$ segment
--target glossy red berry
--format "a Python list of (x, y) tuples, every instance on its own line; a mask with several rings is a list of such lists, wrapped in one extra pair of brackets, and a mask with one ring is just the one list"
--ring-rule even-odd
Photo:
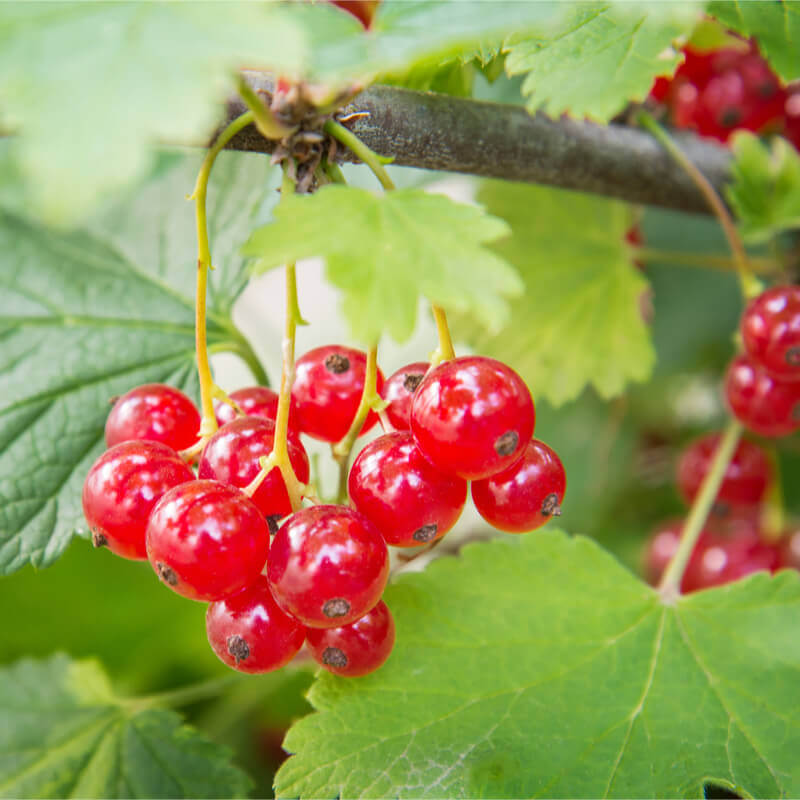
[[(316, 439), (332, 443), (337, 442), (346, 435), (357, 411), (363, 390), (366, 372), (366, 352), (338, 345), (329, 345), (313, 349), (297, 359), (295, 367), (296, 372), (292, 392), (296, 415), (295, 419), (300, 430)], [(365, 433), (379, 420), (374, 412), (370, 412), (361, 431)], [(379, 394), (383, 386), (383, 375), (378, 369), (377, 390)]]
[(117, 399), (107, 419), (105, 430), (106, 443), (110, 447), (123, 441), (138, 440), (159, 441), (177, 451), (190, 447), (197, 441), (201, 418), (196, 406), (183, 392), (164, 384), (152, 383), (137, 387)]
[[(772, 469), (768, 458), (763, 449), (753, 442), (741, 439), (726, 470), (716, 501), (723, 511), (724, 507), (757, 505), (763, 500), (772, 478)], [(720, 434), (710, 434), (693, 441), (682, 453), (678, 463), (676, 476), (678, 489), (684, 501), (689, 505), (693, 502), (708, 471), (720, 438)]]
[(688, 593), (729, 583), (756, 572), (765, 570), (773, 572), (780, 568), (780, 551), (775, 545), (762, 541), (757, 532), (751, 528), (743, 528), (735, 533), (723, 535), (706, 530), (702, 532), (687, 565), (681, 585), (681, 592)]
[(410, 421), (411, 407), (414, 394), (429, 368), (429, 362), (415, 362), (396, 371), (385, 381), (382, 394), (383, 398), (389, 403), (385, 410), (386, 415), (394, 428), (399, 431), (410, 431)]
[(250, 673), (261, 673), (275, 670), (287, 664), (301, 650), (305, 637), (305, 628), (298, 621), (287, 615), (279, 608), (271, 594), (266, 577), (259, 574), (254, 582), (239, 592), (210, 604), (206, 614), (206, 630), (209, 643), (216, 654), (226, 665), (241, 672)]
[(777, 437), (787, 435), (800, 429), (800, 381), (788, 382), (774, 377), (748, 357), (742, 355), (735, 358), (729, 366), (725, 382), (725, 394), (731, 410), (744, 426), (755, 433), (767, 437)]
[[(279, 395), (269, 387), (255, 386), (240, 389), (230, 393), (229, 397), (237, 404), (245, 416), (254, 416), (266, 418), (274, 422), (276, 418)], [(222, 401), (215, 401), (215, 414), (219, 427), (240, 416), (232, 406)]]
[(175, 592), (193, 600), (214, 601), (239, 591), (254, 582), (264, 567), (269, 549), (269, 529), (258, 508), (239, 490), (207, 479), (183, 484), (167, 492), (154, 508), (147, 526), (146, 539), (148, 559), (161, 580)]
[(800, 380), (800, 286), (780, 286), (765, 291), (749, 303), (742, 317), (741, 330), (745, 350), (752, 359), (772, 375), (783, 380)]
[(365, 446), (354, 462), (349, 475), (348, 488), (353, 506), (371, 521), (381, 533), (388, 544), (406, 547), (428, 543), (440, 538), (455, 525), (465, 504), (468, 484), (463, 479), (440, 471), (422, 456), (409, 432), (395, 432), (379, 437)]
[(394, 645), (395, 637), (395, 627), (392, 615), (385, 603), (381, 600), (368, 614), (351, 624), (335, 628), (323, 629), (307, 629), (307, 639), (309, 651), (314, 659), (330, 672), (347, 677), (360, 677), (376, 670), (386, 662)]
[(297, 511), (282, 525), (272, 543), (267, 573), (273, 596), (284, 611), (310, 627), (336, 627), (354, 622), (373, 608), (380, 598), (388, 579), (389, 565), (388, 550), (381, 534), (368, 519), (356, 511), (346, 507), (333, 505), (318, 505)]
[(429, 372), (417, 389), (412, 404), (411, 429), (418, 447), (429, 460), (440, 469), (469, 480), (485, 478), (504, 470), (520, 458), (533, 433), (535, 421), (534, 403), (527, 387), (518, 374), (505, 364), (490, 358), (478, 356), (466, 356), (444, 362)]
[(174, 450), (158, 442), (130, 441), (115, 445), (100, 456), (90, 470), (84, 483), (82, 497), (83, 509), (95, 547), (106, 546), (115, 554), (130, 559), (146, 559), (145, 534), (148, 519), (155, 504), (169, 489), (194, 479), (194, 474)]
[(518, 533), (534, 530), (561, 513), (561, 505), (566, 487), (566, 477), (563, 465), (556, 453), (543, 442), (532, 440), (527, 445), (521, 458), (509, 468), (489, 478), (473, 482), (471, 486), (473, 502), (480, 515), (494, 527), (507, 532)]
[[(237, 488), (245, 488), (260, 473), (259, 459), (271, 452), (274, 441), (274, 425), (271, 421), (258, 417), (242, 417), (225, 424), (210, 438), (203, 451), (198, 467), (198, 476), (202, 479), (212, 479)], [(278, 467), (274, 467), (250, 498), (266, 517), (282, 518), (290, 514), (292, 510), (286, 487)], [(305, 450), (299, 441), (288, 438), (287, 447), (291, 464), (299, 481), (306, 484), (309, 479), (309, 463)]]

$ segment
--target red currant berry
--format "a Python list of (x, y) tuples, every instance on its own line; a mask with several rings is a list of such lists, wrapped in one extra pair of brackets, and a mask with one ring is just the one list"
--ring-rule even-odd
[(415, 362), (400, 369), (391, 375), (384, 384), (382, 396), (389, 404), (385, 410), (386, 415), (394, 428), (399, 431), (410, 431), (410, 421), (411, 407), (414, 394), (429, 368), (429, 362)]
[(119, 397), (116, 401), (107, 419), (105, 430), (106, 443), (110, 447), (123, 441), (145, 440), (162, 442), (176, 451), (188, 448), (196, 442), (201, 420), (199, 412), (192, 402), (183, 392), (164, 384), (153, 383), (140, 386)]
[(272, 543), (267, 573), (273, 596), (284, 611), (310, 627), (336, 627), (352, 623), (363, 616), (377, 604), (388, 580), (389, 566), (388, 550), (381, 534), (368, 519), (356, 511), (343, 506), (319, 505), (297, 511), (282, 525)]
[(349, 495), (355, 508), (370, 520), (381, 533), (388, 544), (407, 547), (428, 543), (440, 538), (455, 525), (465, 504), (468, 484), (463, 479), (441, 472), (422, 456), (409, 432), (396, 432), (384, 435), (371, 442), (360, 452), (351, 469), (348, 482)]
[(764, 570), (773, 572), (780, 568), (780, 552), (776, 546), (762, 541), (757, 532), (750, 528), (744, 528), (737, 532), (726, 536), (706, 531), (702, 532), (687, 565), (681, 585), (681, 592), (687, 593), (729, 583), (756, 572)]
[(471, 486), (473, 502), (480, 515), (495, 528), (511, 533), (519, 533), (534, 530), (561, 513), (560, 507), (566, 488), (566, 477), (563, 465), (556, 453), (545, 444), (537, 440), (532, 440), (527, 445), (521, 458), (509, 468), (487, 479), (473, 482)]
[(194, 474), (174, 450), (159, 442), (129, 441), (115, 445), (100, 456), (90, 470), (84, 483), (82, 496), (83, 508), (95, 547), (106, 546), (115, 554), (130, 559), (146, 559), (145, 534), (147, 523), (153, 506), (169, 489), (194, 479)]
[(734, 415), (751, 431), (764, 437), (777, 437), (787, 435), (800, 429), (800, 382), (786, 382), (772, 376), (746, 356), (737, 356), (730, 365), (726, 374), (725, 391), (728, 403)]
[[(762, 500), (772, 479), (772, 470), (766, 454), (762, 448), (755, 444), (746, 440), (741, 440), (725, 472), (722, 484), (717, 495), (718, 513), (724, 513), (726, 507), (757, 506)], [(689, 505), (693, 502), (708, 471), (720, 439), (720, 434), (709, 434), (694, 441), (683, 451), (677, 466), (677, 486), (684, 501)]]
[[(233, 392), (228, 396), (239, 406), (244, 415), (262, 417), (274, 422), (276, 418), (279, 394), (267, 387), (256, 386), (239, 389)], [(214, 401), (216, 420), (220, 427), (240, 416), (232, 406), (222, 401)]]
[(198, 480), (178, 486), (166, 493), (154, 508), (147, 526), (146, 539), (148, 559), (162, 581), (177, 593), (194, 600), (215, 601), (239, 591), (254, 582), (264, 567), (269, 549), (269, 529), (258, 508), (240, 490), (209, 480)]
[(741, 323), (741, 330), (745, 349), (750, 357), (772, 375), (783, 380), (800, 380), (800, 286), (781, 286), (767, 290), (750, 302), (745, 311)]
[(335, 628), (321, 629), (307, 629), (307, 640), (310, 653), (317, 662), (330, 672), (347, 677), (359, 677), (377, 670), (388, 658), (395, 642), (395, 626), (391, 613), (382, 599), (368, 614), (351, 624)]
[(206, 615), (206, 626), (208, 641), (217, 656), (230, 667), (244, 673), (262, 673), (278, 669), (288, 663), (302, 647), (305, 637), (305, 629), (298, 621), (287, 615), (279, 608), (271, 594), (266, 577), (260, 574), (252, 584), (235, 594), (209, 604)]
[[(203, 451), (198, 467), (198, 476), (202, 479), (212, 479), (237, 488), (244, 488), (257, 476), (261, 468), (258, 460), (271, 452), (274, 441), (274, 425), (271, 421), (258, 417), (241, 417), (224, 425), (210, 438)], [(291, 504), (279, 467), (274, 467), (250, 498), (266, 517), (283, 518), (292, 512)], [(287, 439), (287, 446), (290, 462), (299, 481), (306, 484), (309, 479), (309, 463), (305, 450), (299, 440)]]
[(527, 386), (512, 368), (491, 358), (476, 356), (466, 356), (444, 362), (428, 373), (418, 388), (413, 400), (411, 418), (411, 429), (418, 447), (427, 458), (440, 469), (469, 480), (487, 478), (507, 468), (521, 457), (533, 433), (535, 421), (534, 404)]
[[(296, 372), (292, 395), (296, 411), (296, 422), (301, 431), (317, 439), (332, 443), (337, 442), (346, 435), (354, 418), (360, 402), (365, 380), (367, 358), (365, 352), (335, 344), (311, 350), (296, 360)], [(378, 416), (370, 411), (360, 433), (367, 432), (378, 420)], [(377, 392), (381, 391), (383, 384), (383, 375), (378, 369), (377, 378)]]
[(681, 519), (675, 519), (666, 521), (657, 526), (650, 536), (646, 544), (643, 558), (645, 578), (654, 586), (660, 579), (664, 571), (677, 550), (682, 530), (685, 520)]

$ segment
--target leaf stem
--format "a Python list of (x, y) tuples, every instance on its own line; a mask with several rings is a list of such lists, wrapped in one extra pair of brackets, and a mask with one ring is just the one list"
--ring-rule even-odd
[[(637, 248), (633, 250), (635, 259), (647, 262), (658, 262), (669, 263), (682, 266), (714, 269), (724, 271), (737, 270), (737, 264), (730, 258), (722, 256), (698, 254), (689, 252), (675, 251), (665, 251), (649, 248)], [(772, 274), (779, 271), (780, 265), (772, 259), (766, 258), (751, 257), (748, 262), (752, 270), (758, 273)]]
[(237, 82), (237, 88), (239, 94), (254, 116), (254, 123), (259, 132), (267, 139), (280, 140), (292, 134), (297, 128), (288, 127), (279, 121), (268, 107), (264, 103), (254, 90), (246, 81), (240, 73)]
[(744, 298), (750, 298), (760, 293), (763, 288), (750, 269), (747, 253), (731, 216), (722, 200), (706, 177), (700, 170), (686, 155), (670, 136), (665, 129), (661, 127), (651, 115), (641, 110), (637, 116), (638, 123), (651, 133), (690, 177), (704, 197), (720, 224), (730, 247), (739, 276), (741, 290)]
[(431, 356), (431, 365), (436, 366), (440, 363), (455, 358), (455, 354), (444, 309), (436, 304), (432, 304), (432, 309), (437, 328), (438, 340), (438, 346)]
[(185, 706), (216, 697), (231, 686), (243, 680), (244, 675), (233, 674), (222, 677), (199, 682), (188, 686), (125, 701), (126, 705), (129, 705), (138, 711), (156, 707), (178, 707)]
[(212, 268), (208, 232), (206, 203), (208, 183), (211, 170), (218, 154), (237, 133), (253, 122), (253, 113), (248, 111), (233, 120), (221, 133), (206, 155), (197, 178), (194, 190), (191, 196), (195, 201), (197, 238), (198, 248), (195, 317), (195, 340), (198, 374), (200, 386), (202, 418), (199, 433), (201, 440), (207, 438), (217, 430), (217, 423), (213, 405), (214, 384), (207, 351), (206, 306), (208, 270)]
[(367, 359), (365, 381), (359, 405), (348, 432), (332, 449), (332, 453), (340, 468), (337, 501), (341, 503), (345, 502), (347, 498), (347, 482), (349, 461), (355, 441), (360, 434), (368, 414), (371, 410), (380, 411), (387, 405), (377, 392), (377, 345), (373, 345), (367, 352)]
[(679, 544), (663, 575), (658, 588), (665, 602), (672, 603), (680, 593), (680, 586), (686, 567), (715, 500), (727, 469), (735, 451), (743, 430), (741, 423), (732, 419), (728, 425), (716, 449), (708, 472), (692, 505), (682, 530)]
[(385, 190), (394, 190), (395, 186), (384, 167), (380, 157), (355, 135), (345, 127), (332, 119), (328, 119), (322, 129), (350, 149), (356, 156), (370, 168)]

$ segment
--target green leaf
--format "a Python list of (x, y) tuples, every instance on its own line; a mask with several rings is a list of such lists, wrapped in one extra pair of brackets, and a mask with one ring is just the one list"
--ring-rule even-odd
[(528, 108), (531, 112), (542, 110), (553, 116), (565, 113), (606, 123), (632, 101), (641, 101), (646, 97), (656, 76), (671, 75), (681, 59), (670, 44), (679, 35), (690, 31), (696, 18), (696, 5), (691, 3), (658, 5), (638, 3), (570, 3), (568, 18), (557, 33), (549, 37), (514, 37), (507, 45), (506, 71), (509, 75), (526, 74), (522, 89), (529, 97)]
[(291, 261), (313, 256), (325, 257), (329, 281), (344, 291), (343, 310), (349, 320), (355, 337), (366, 343), (375, 341), (385, 329), (398, 341), (406, 340), (414, 330), (420, 295), (447, 308), (471, 313), (488, 328), (497, 329), (507, 318), (508, 306), (504, 297), (519, 293), (522, 284), (511, 266), (483, 246), (509, 232), (506, 223), (473, 206), (457, 203), (443, 196), (410, 189), (378, 194), (352, 187), (328, 185), (312, 196), (287, 196), (276, 208), (275, 221), (254, 232), (243, 251), (259, 259), (256, 269), (263, 270)]
[(732, 167), (733, 182), (727, 187), (727, 197), (737, 216), (742, 235), (748, 242), (764, 242), (780, 231), (800, 227), (800, 157), (792, 145), (782, 138), (774, 138), (769, 146), (752, 133), (740, 132), (735, 135), (732, 146), (735, 157)]
[(44, 661), (23, 660), (0, 671), (0, 797), (61, 798), (65, 797), (112, 798), (244, 797), (251, 784), (250, 778), (230, 763), (230, 753), (181, 723), (179, 715), (163, 710), (136, 710), (135, 705), (115, 699), (105, 674), (96, 662), (75, 662), (60, 654)]
[(278, 797), (703, 797), (703, 783), (710, 780), (755, 797), (796, 796), (800, 791), (800, 769), (797, 758), (800, 723), (795, 691), (800, 677), (800, 579), (791, 571), (772, 579), (764, 575), (726, 587), (690, 595), (669, 606), (589, 540), (552, 531), (532, 534), (520, 540), (469, 545), (459, 558), (442, 558), (421, 574), (402, 576), (385, 594), (397, 624), (397, 645), (385, 666), (371, 676), (350, 681), (323, 672), (309, 695), (318, 712), (297, 722), (284, 743), (294, 755), (281, 767), (275, 782)]
[(510, 222), (513, 234), (494, 248), (517, 268), (525, 284), (525, 293), (512, 304), (512, 315), (506, 327), (496, 336), (477, 331), (469, 319), (453, 318), (454, 335), (468, 340), (478, 351), (503, 359), (521, 373), (535, 395), (547, 397), (555, 406), (576, 398), (588, 383), (606, 398), (622, 393), (627, 382), (647, 380), (654, 366), (654, 351), (640, 309), (640, 300), (648, 284), (631, 260), (631, 252), (624, 239), (631, 222), (627, 205), (585, 194), (519, 184), (484, 182), (478, 198), (494, 214)]
[[(46, 566), (59, 556), (83, 521), (80, 497), (84, 477), (103, 446), (103, 428), (111, 397), (147, 381), (167, 382), (195, 393), (193, 298), (196, 269), (192, 206), (183, 199), (192, 185), (199, 158), (182, 159), (85, 231), (65, 233), (52, 231), (35, 222), (0, 209), (0, 381), (4, 389), (0, 396), (0, 573), (9, 573), (27, 564)], [(211, 309), (208, 330), (209, 345), (247, 355), (253, 353), (226, 315), (244, 280), (242, 259), (223, 248), (242, 237), (244, 228), (260, 220), (268, 167), (264, 158), (233, 156), (221, 160), (210, 190), (210, 214), (215, 226), (233, 226), (214, 246), (215, 263), (225, 266), (212, 274)]]
[(708, 7), (708, 12), (734, 31), (747, 36), (754, 36), (758, 41), (759, 48), (779, 75), (787, 82), (800, 78), (800, 59), (797, 54), (800, 50), (800, 4), (793, 0), (761, 0), (761, 2), (732, 2), (725, 0), (721, 2), (711, 2)]
[(29, 180), (32, 201), (52, 222), (74, 223), (102, 204), (109, 194), (145, 172), (152, 160), (154, 142), (206, 142), (221, 116), (223, 101), (233, 88), (233, 70), (240, 65), (295, 70), (305, 61), (305, 34), (270, 4), (239, 2), (206, 2), (200, 3), (5, 3), (0, 6), (0, 102), (11, 126), (21, 131), (15, 150), (22, 170)]

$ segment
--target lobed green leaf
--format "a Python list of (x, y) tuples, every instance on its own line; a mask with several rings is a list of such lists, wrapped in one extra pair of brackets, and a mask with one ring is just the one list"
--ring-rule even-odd
[(549, 530), (512, 541), (469, 545), (459, 558), (440, 559), (421, 574), (402, 576), (385, 593), (397, 623), (397, 644), (387, 663), (373, 675), (352, 681), (321, 673), (309, 696), (317, 712), (293, 725), (284, 744), (294, 755), (279, 769), (275, 794), (282, 797), (702, 797), (705, 782), (727, 786), (746, 796), (794, 796), (800, 792), (800, 769), (796, 756), (800, 732), (800, 712), (795, 701), (800, 669), (800, 578), (789, 571), (773, 579), (763, 575), (722, 588), (683, 597), (671, 607), (591, 541)]

